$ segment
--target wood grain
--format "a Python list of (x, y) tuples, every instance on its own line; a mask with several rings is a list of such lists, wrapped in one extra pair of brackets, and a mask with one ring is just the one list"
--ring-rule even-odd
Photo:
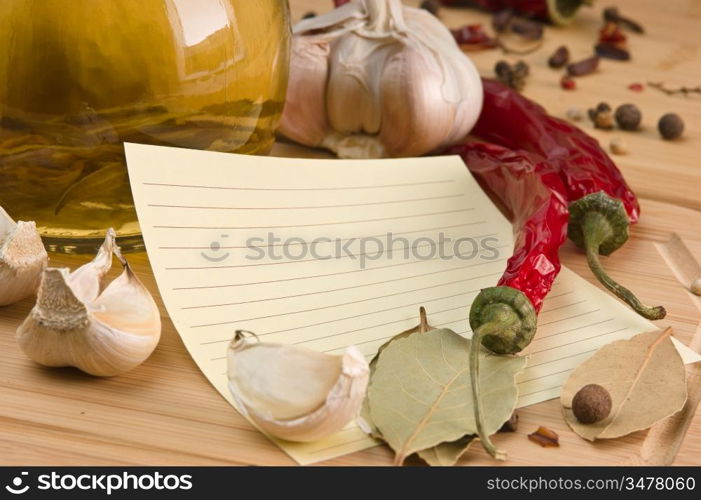
[[(91, 378), (71, 369), (44, 369), (29, 361), (15, 345), (14, 330), (33, 305), (29, 300), (0, 310), (0, 463), (4, 465), (290, 465), (293, 461), (246, 422), (214, 390), (194, 364), (164, 312), (164, 335), (152, 358), (133, 372), (111, 379)], [(699, 309), (690, 294), (679, 284), (652, 244), (666, 240), (675, 231), (701, 261), (701, 167), (698, 163), (698, 152), (701, 148), (701, 97), (671, 97), (650, 89), (635, 94), (626, 88), (632, 82), (664, 81), (670, 85), (701, 85), (701, 53), (698, 40), (698, 26), (701, 21), (701, 1), (679, 0), (664, 3), (664, 8), (655, 0), (609, 0), (606, 5), (614, 4), (646, 25), (648, 35), (628, 37), (634, 61), (627, 63), (604, 61), (598, 74), (576, 80), (579, 89), (570, 93), (559, 88), (560, 73), (547, 68), (545, 61), (555, 47), (566, 43), (576, 59), (589, 54), (600, 24), (601, 7), (584, 10), (573, 26), (566, 29), (547, 28), (545, 48), (525, 58), (531, 66), (532, 74), (525, 93), (545, 105), (554, 115), (563, 116), (568, 107), (589, 108), (602, 99), (613, 105), (634, 101), (643, 111), (643, 129), (640, 133), (599, 132), (586, 123), (581, 125), (605, 144), (616, 134), (626, 139), (631, 153), (615, 159), (642, 200), (643, 215), (630, 243), (603, 262), (615, 278), (637, 291), (645, 302), (665, 304), (670, 314), (663, 324), (673, 326), (677, 337), (689, 343), (699, 324)], [(635, 462), (647, 434), (643, 432), (608, 442), (588, 443), (570, 431), (561, 416), (558, 400), (553, 400), (521, 410), (518, 433), (497, 435), (495, 442), (510, 452), (506, 465), (603, 465)], [(678, 465), (701, 465), (701, 420), (698, 408), (674, 462)], [(674, 143), (660, 141), (655, 128), (657, 117), (670, 111), (681, 113), (687, 125), (685, 139)], [(389, 465), (392, 461), (391, 454), (384, 446), (329, 461), (328, 465)], [(442, 9), (442, 19), (452, 27), (467, 23), (488, 23), (488, 16), (474, 10)], [(560, 433), (561, 448), (543, 449), (527, 440), (526, 435), (542, 424)], [(330, 9), (331, 0), (289, 0), (295, 21), (311, 9), (319, 13)], [(129, 256), (135, 270), (156, 297), (164, 311), (145, 254)], [(594, 281), (582, 255), (568, 243), (562, 254), (564, 262), (585, 278)], [(494, 63), (502, 57), (496, 50), (470, 54), (483, 75), (491, 75)], [(465, 465), (495, 465), (477, 445), (460, 461)], [(317, 157), (326, 154), (282, 144), (274, 154)], [(86, 258), (51, 255), (52, 265), (76, 267)]]

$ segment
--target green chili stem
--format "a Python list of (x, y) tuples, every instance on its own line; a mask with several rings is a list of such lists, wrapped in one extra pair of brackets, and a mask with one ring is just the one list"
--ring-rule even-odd
[(491, 441), (490, 437), (485, 431), (482, 424), (483, 420), (482, 415), (479, 374), (479, 359), (482, 348), (482, 341), (485, 335), (490, 334), (495, 334), (502, 330), (504, 326), (496, 322), (491, 322), (481, 326), (474, 331), (471, 343), (470, 360), (470, 367), (471, 383), (474, 411), (474, 417), (476, 422), (477, 432), (484, 448), (491, 456), (498, 460), (505, 460), (507, 455), (504, 451), (497, 448)]
[(661, 306), (651, 307), (643, 305), (633, 292), (619, 284), (608, 275), (601, 264), (599, 257), (599, 250), (603, 241), (610, 237), (612, 229), (606, 218), (599, 212), (592, 211), (585, 215), (582, 222), (582, 231), (587, 259), (590, 268), (601, 284), (643, 317), (652, 320), (658, 320), (666, 317), (666, 309)]

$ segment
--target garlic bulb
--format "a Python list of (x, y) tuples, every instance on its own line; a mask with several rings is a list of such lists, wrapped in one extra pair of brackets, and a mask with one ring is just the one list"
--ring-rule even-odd
[(12, 304), (21, 300), (35, 293), (41, 280), (42, 272), (47, 264), (48, 256), (34, 222), (15, 222), (1, 206), (0, 208), (0, 306)]
[(259, 428), (270, 435), (285, 440), (303, 442), (314, 441), (334, 434), (355, 418), (361, 407), (369, 379), (368, 363), (358, 349), (351, 345), (343, 355), (330, 355), (291, 345), (254, 342), (242, 332), (238, 332), (228, 351), (228, 366), (229, 388), (240, 410), (246, 413)]
[(329, 149), (344, 158), (366, 158), (418, 156), (457, 142), (466, 137), (478, 119), (482, 106), (483, 93), (479, 74), (469, 58), (460, 50), (448, 29), (434, 16), (425, 10), (403, 6), (400, 0), (356, 0), (324, 15), (301, 21), (295, 28), (287, 99), (280, 129), (285, 136), (304, 145)]
[[(40, 364), (52, 367), (73, 366), (87, 373), (98, 376), (112, 376), (131, 370), (148, 358), (155, 348), (160, 338), (161, 330), (160, 314), (153, 298), (132, 271), (115, 243), (115, 232), (109, 229), (106, 239), (94, 260), (70, 274), (68, 269), (49, 268), (44, 271), (36, 304), (17, 332), (18, 343), (28, 357)], [(124, 266), (123, 273), (102, 290), (102, 281), (111, 267), (113, 253)]]

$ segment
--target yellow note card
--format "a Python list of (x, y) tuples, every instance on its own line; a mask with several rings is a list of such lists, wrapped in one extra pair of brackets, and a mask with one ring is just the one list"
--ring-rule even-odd
[[(458, 156), (375, 161), (290, 159), (225, 154), (129, 144), (125, 146), (134, 198), (151, 265), (169, 315), (196, 363), (223, 397), (234, 405), (227, 387), (226, 350), (237, 328), (253, 331), (264, 341), (292, 343), (328, 353), (339, 353), (354, 344), (370, 359), (381, 345), (397, 333), (417, 325), (419, 306), (427, 307), (430, 324), (470, 336), (467, 313), (479, 290), (497, 283), (513, 246), (512, 228), (480, 188)], [(570, 271), (564, 269), (541, 313), (538, 334), (528, 351), (529, 363), (520, 380), (520, 407), (557, 397), (561, 386), (573, 368), (605, 343), (655, 328), (619, 303)], [(276, 441), (292, 458), (305, 465), (376, 445), (353, 424), (329, 439), (305, 445)]]

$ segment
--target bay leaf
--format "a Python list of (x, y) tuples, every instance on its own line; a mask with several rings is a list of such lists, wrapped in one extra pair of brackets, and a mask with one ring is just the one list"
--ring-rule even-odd
[(429, 466), (454, 466), (458, 461), (468, 450), (475, 440), (475, 436), (466, 436), (456, 441), (442, 443), (436, 446), (418, 452), (419, 457), (423, 459)]
[[(396, 453), (395, 464), (402, 464), (410, 454), (447, 442), (457, 441), (465, 436), (477, 433), (469, 373), (470, 341), (448, 329), (439, 329), (423, 333), (419, 332), (392, 341), (379, 355), (368, 391), (368, 403), (370, 418), (383, 438)], [(483, 388), (484, 423), (485, 431), (490, 435), (496, 433), (504, 422), (509, 419), (516, 405), (518, 392), (514, 376), (525, 368), (525, 357), (493, 355), (485, 350), (481, 359), (480, 380)]]
[[(687, 399), (687, 393), (684, 364), (671, 339), (672, 330), (669, 328), (663, 332), (655, 331), (640, 334), (630, 339), (616, 341), (602, 347), (590, 358), (581, 364), (570, 376), (563, 387), (561, 398), (565, 420), (575, 433), (588, 440), (617, 438), (647, 428), (682, 409)], [(572, 412), (572, 400), (579, 389), (588, 384), (599, 384), (609, 392), (612, 400), (612, 408), (608, 417), (594, 424), (581, 424)]]
[[(377, 352), (369, 364), (370, 372), (370, 383), (371, 383), (376, 363), (379, 356), (386, 347), (392, 342), (397, 339), (406, 337), (414, 333), (421, 333), (436, 329), (428, 323), (426, 309), (422, 306), (419, 310), (419, 317), (420, 321), (418, 325), (410, 329), (404, 331), (396, 335), (379, 347)], [(363, 432), (376, 439), (383, 439), (378, 428), (374, 425), (371, 419), (368, 403), (368, 398), (366, 397), (363, 402), (357, 421), (359, 426)]]

